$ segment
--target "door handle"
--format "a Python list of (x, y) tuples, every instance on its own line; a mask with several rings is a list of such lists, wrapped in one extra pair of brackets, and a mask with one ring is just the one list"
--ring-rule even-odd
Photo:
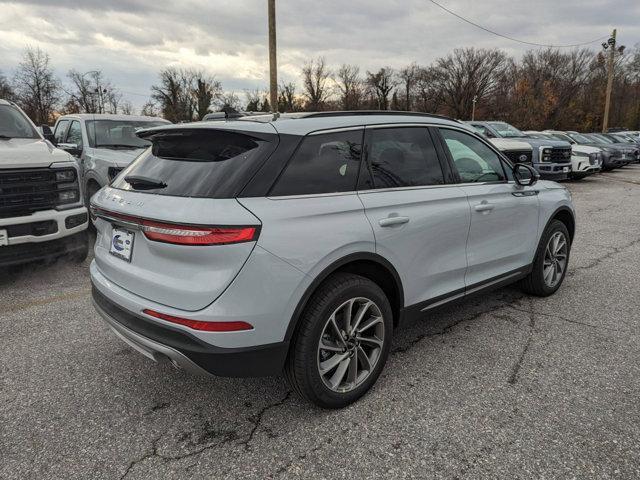
[(492, 204), (484, 202), (474, 206), (475, 211), (480, 212), (486, 212), (491, 211), (496, 207)]
[(391, 216), (386, 218), (380, 219), (378, 223), (382, 227), (386, 227), (396, 225), (404, 224), (409, 222), (409, 217), (399, 216)]

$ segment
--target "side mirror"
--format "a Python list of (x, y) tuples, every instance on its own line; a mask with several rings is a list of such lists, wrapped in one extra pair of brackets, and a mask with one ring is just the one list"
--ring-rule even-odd
[(485, 134), (487, 137), (488, 138), (497, 138), (496, 135), (495, 135), (491, 132), (487, 130)]
[(80, 156), (82, 152), (82, 150), (77, 144), (73, 143), (61, 143), (57, 144), (58, 149), (59, 148), (66, 151), (72, 155), (76, 156)]
[(513, 173), (514, 179), (517, 184), (521, 186), (531, 186), (535, 184), (540, 178), (540, 174), (532, 167), (528, 165), (520, 163), (516, 163), (513, 168)]
[(54, 145), (57, 143), (54, 135), (51, 129), (48, 125), (41, 125), (41, 132), (44, 138), (50, 142)]

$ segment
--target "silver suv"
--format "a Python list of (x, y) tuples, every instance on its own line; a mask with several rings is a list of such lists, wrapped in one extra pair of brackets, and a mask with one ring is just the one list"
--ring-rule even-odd
[(432, 309), (462, 298), (517, 281), (532, 295), (552, 295), (560, 286), (566, 273), (575, 225), (571, 196), (565, 188), (551, 181), (538, 181), (538, 174), (528, 165), (512, 163), (468, 126), (446, 118), (421, 114), (381, 112), (329, 112), (254, 117), (225, 122), (203, 122), (154, 128), (137, 133), (153, 145), (92, 199), (91, 212), (98, 231), (91, 271), (94, 305), (117, 335), (152, 360), (166, 360), (186, 370), (228, 376), (258, 376), (283, 373), (298, 393), (321, 407), (340, 408), (361, 397), (377, 380), (388, 356), (394, 330), (407, 317), (427, 315)]

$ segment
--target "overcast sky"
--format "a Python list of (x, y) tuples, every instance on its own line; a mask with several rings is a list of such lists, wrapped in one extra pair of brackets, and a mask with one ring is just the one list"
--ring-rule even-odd
[[(243, 99), (242, 90), (267, 87), (268, 79), (266, 0), (25, 0), (10, 2), (0, 1), (0, 72), (11, 78), (25, 46), (39, 46), (50, 54), (55, 71), (62, 77), (72, 68), (82, 71), (101, 69), (135, 106), (145, 102), (158, 71), (167, 66), (201, 67), (221, 80), (225, 90), (235, 90)], [(365, 70), (387, 65), (397, 68), (414, 61), (424, 65), (456, 47), (498, 47), (517, 57), (530, 47), (497, 37), (464, 23), (425, 0), (277, 0), (279, 79), (289, 81), (298, 79), (301, 64), (321, 54), (332, 65), (355, 63)], [(555, 44), (572, 44), (604, 36), (617, 26), (620, 42), (630, 47), (640, 43), (640, 0), (437, 0), (444, 6), (493, 30), (528, 41)]]

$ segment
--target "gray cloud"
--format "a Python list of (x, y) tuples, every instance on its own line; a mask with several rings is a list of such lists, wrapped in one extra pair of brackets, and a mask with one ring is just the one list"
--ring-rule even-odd
[[(129, 97), (137, 105), (142, 104), (159, 70), (168, 65), (192, 66), (205, 69), (219, 78), (227, 89), (240, 90), (267, 85), (266, 4), (265, 0), (185, 0), (174, 2), (146, 0), (23, 0), (18, 3), (0, 1), (0, 71), (11, 76), (26, 45), (37, 45), (50, 53), (57, 72), (62, 76), (71, 68), (86, 70), (101, 68), (122, 90), (140, 94)], [(387, 65), (398, 67), (413, 61), (425, 64), (458, 46), (497, 47), (517, 57), (529, 47), (490, 35), (447, 14), (426, 0), (323, 0), (277, 0), (280, 76), (286, 80), (296, 80), (301, 63), (322, 54), (330, 64), (357, 63), (365, 70)], [(614, 26), (618, 27), (621, 42), (631, 47), (640, 40), (640, 3), (636, 0), (550, 0), (505, 2), (500, 0), (440, 0), (449, 8), (493, 29), (518, 38), (546, 43), (573, 43), (607, 35)]]

